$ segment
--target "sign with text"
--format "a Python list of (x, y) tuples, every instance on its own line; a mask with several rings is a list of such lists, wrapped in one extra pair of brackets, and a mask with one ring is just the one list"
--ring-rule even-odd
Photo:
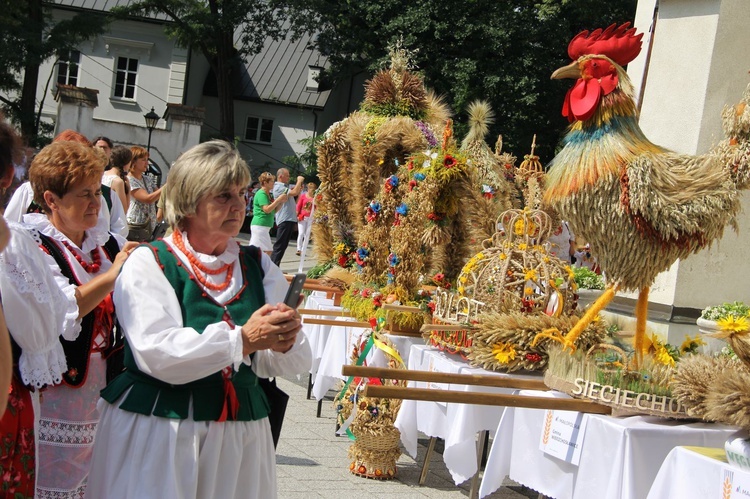
[(580, 460), (581, 449), (583, 442), (588, 415), (581, 412), (546, 410), (540, 441), (540, 450), (547, 454), (577, 466)]
[(731, 499), (750, 498), (750, 473), (730, 467), (722, 467), (720, 488), (721, 492), (720, 498), (724, 499)]

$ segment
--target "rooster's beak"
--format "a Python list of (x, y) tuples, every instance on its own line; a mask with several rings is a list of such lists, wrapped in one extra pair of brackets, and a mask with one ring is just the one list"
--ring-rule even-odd
[(575, 61), (570, 64), (559, 68), (553, 72), (550, 79), (557, 79), (570, 78), (577, 79), (581, 77), (581, 74), (578, 63), (579, 62)]

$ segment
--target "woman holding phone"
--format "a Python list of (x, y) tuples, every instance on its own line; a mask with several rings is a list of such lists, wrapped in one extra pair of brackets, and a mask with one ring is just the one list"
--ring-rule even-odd
[(259, 498), (276, 497), (275, 453), (268, 418), (268, 401), (257, 379), (308, 372), (310, 365), (310, 348), (301, 330), (301, 318), (294, 308), (282, 303), (288, 286), (282, 272), (256, 247), (241, 247), (234, 239), (243, 223), (246, 191), (250, 175), (246, 163), (229, 143), (216, 140), (200, 144), (185, 152), (173, 165), (163, 194), (165, 217), (174, 232), (162, 240), (138, 247), (131, 255), (116, 282), (114, 300), (117, 309), (129, 311), (119, 318), (125, 338), (125, 371), (102, 391), (101, 420), (95, 443), (94, 461), (86, 496), (96, 498), (183, 497)]

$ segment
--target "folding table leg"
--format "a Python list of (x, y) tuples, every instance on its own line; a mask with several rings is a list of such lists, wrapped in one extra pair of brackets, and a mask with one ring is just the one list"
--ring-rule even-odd
[(474, 476), (472, 477), (469, 495), (469, 499), (477, 499), (479, 490), (479, 479), (487, 436), (488, 432), (484, 430), (478, 433), (476, 455), (477, 465), (477, 470)]
[(434, 450), (437, 441), (437, 437), (431, 437), (428, 446), (425, 456), (419, 481), (419, 485), (423, 485), (426, 480), (427, 474), (429, 470), (429, 466), (432, 454)]
[(317, 406), (317, 410), (316, 417), (320, 418), (321, 417), (322, 405), (323, 400), (321, 399), (322, 400), (318, 400)]
[(313, 384), (312, 375), (313, 374), (309, 373), (308, 382), (306, 399), (309, 400), (310, 400), (311, 396), (311, 392)]

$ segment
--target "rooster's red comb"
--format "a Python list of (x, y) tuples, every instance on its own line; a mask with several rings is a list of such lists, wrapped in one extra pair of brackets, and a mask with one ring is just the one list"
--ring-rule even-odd
[(571, 60), (575, 60), (584, 55), (605, 55), (621, 66), (625, 65), (633, 60), (639, 53), (641, 49), (643, 33), (636, 35), (636, 28), (629, 28), (631, 23), (627, 22), (619, 26), (613, 24), (603, 30), (599, 28), (590, 33), (586, 31), (581, 32), (572, 39), (568, 47), (568, 53)]

